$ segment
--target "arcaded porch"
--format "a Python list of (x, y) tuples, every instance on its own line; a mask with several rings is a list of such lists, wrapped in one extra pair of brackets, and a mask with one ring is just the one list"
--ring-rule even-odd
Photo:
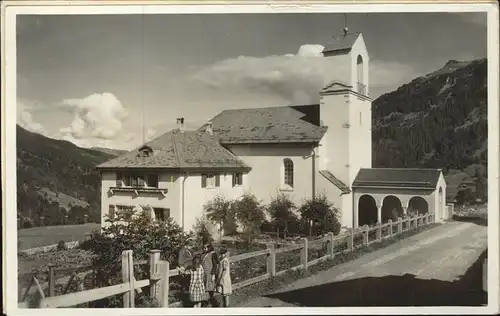
[(378, 223), (385, 223), (390, 220), (397, 221), (399, 217), (403, 218), (407, 215), (426, 214), (430, 213), (434, 215), (437, 221), (447, 219), (445, 196), (446, 184), (440, 170), (432, 169), (387, 169), (361, 169), (353, 184), (353, 227), (357, 228), (364, 225), (372, 225)]

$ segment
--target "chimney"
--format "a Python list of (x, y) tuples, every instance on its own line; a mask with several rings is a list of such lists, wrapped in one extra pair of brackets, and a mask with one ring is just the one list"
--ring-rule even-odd
[(177, 118), (177, 125), (180, 132), (184, 132), (184, 119), (182, 116), (181, 118)]
[(213, 135), (213, 126), (212, 121), (209, 121), (206, 126), (206, 133), (210, 134), (208, 135)]

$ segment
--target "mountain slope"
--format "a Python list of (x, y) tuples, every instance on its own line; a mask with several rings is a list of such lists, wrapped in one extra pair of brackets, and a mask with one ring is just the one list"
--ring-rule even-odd
[(108, 148), (98, 147), (92, 147), (89, 149), (102, 152), (116, 157), (117, 156), (121, 155), (127, 152), (126, 150), (121, 150)]
[[(100, 185), (99, 175), (94, 169), (96, 165), (110, 159), (113, 155), (90, 149), (81, 148), (70, 142), (48, 138), (39, 134), (33, 133), (17, 126), (17, 162), (18, 214), (25, 222), (29, 222), (28, 226), (44, 224), (59, 224), (66, 221), (83, 221), (83, 216), (87, 213), (89, 221), (99, 219), (100, 205), (99, 189)], [(67, 219), (62, 218), (65, 212), (62, 208), (66, 210), (71, 209)]]
[(476, 197), (484, 198), (486, 191), (487, 143), (487, 64), (485, 58), (468, 62), (450, 61), (442, 68), (425, 76), (420, 77), (392, 92), (381, 96), (373, 102), (373, 150), (375, 167), (416, 167), (443, 168), (450, 185), (450, 195), (457, 194), (460, 184), (474, 183), (473, 191), (477, 188)]

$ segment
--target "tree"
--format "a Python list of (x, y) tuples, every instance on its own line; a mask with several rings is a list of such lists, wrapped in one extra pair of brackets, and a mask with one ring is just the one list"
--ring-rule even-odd
[(222, 195), (218, 195), (211, 200), (206, 203), (203, 207), (207, 217), (207, 219), (214, 223), (219, 225), (219, 239), (222, 239), (222, 231), (229, 227), (227, 227), (233, 214), (232, 215), (231, 201), (225, 199)]
[(235, 218), (242, 227), (243, 231), (246, 241), (250, 244), (255, 235), (260, 232), (260, 227), (265, 220), (264, 209), (258, 199), (254, 195), (250, 194), (244, 194), (241, 198), (237, 200), (232, 203), (232, 207), (234, 211)]
[(338, 234), (341, 226), (338, 220), (339, 212), (327, 198), (323, 195), (320, 195), (314, 199), (306, 200), (299, 209), (301, 216), (303, 228), (308, 227), (309, 229), (309, 235), (319, 235), (331, 232)]
[(285, 236), (287, 231), (297, 232), (298, 226), (299, 221), (297, 216), (293, 213), (293, 210), (296, 209), (296, 205), (285, 194), (281, 193), (272, 200), (267, 208), (267, 211), (271, 219), (272, 226), (276, 228), (278, 232), (278, 237), (280, 231), (284, 232)]
[[(143, 260), (148, 259), (150, 250), (156, 249), (161, 251), (161, 258), (170, 262), (171, 268), (175, 268), (180, 248), (184, 245), (189, 234), (183, 232), (182, 228), (169, 217), (164, 221), (152, 221), (148, 213), (131, 210), (121, 210), (116, 212), (114, 217), (105, 219), (107, 224), (101, 231), (97, 231), (92, 234), (92, 238), (81, 247), (93, 253), (92, 264), (98, 288), (122, 283), (121, 270), (121, 255), (124, 250), (133, 250), (134, 260)], [(134, 267), (137, 279), (143, 279), (148, 277), (149, 267), (145, 265), (139, 265)], [(121, 306), (121, 296), (104, 299), (105, 306), (110, 307)]]

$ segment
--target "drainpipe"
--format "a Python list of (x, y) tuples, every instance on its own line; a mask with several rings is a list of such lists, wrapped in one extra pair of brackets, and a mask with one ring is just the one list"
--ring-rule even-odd
[(184, 231), (185, 225), (185, 183), (186, 179), (187, 181), (188, 173), (184, 173), (184, 175), (181, 184), (181, 226), (183, 231)]
[(316, 165), (315, 167), (316, 159), (316, 155), (315, 148), (313, 148), (311, 157), (312, 157), (312, 194), (312, 198), (313, 202), (315, 199), (315, 195), (316, 187), (315, 183), (316, 175)]

